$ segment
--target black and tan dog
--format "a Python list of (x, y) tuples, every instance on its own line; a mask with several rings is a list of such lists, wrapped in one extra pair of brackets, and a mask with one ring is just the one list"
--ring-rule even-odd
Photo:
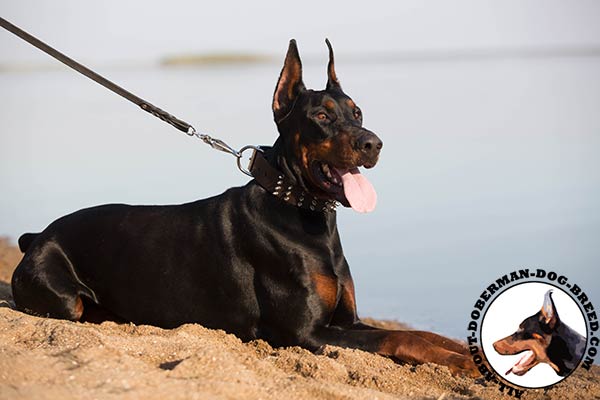
[(547, 363), (554, 369), (559, 376), (567, 376), (575, 369), (581, 360), (586, 346), (586, 338), (561, 321), (552, 298), (552, 289), (545, 294), (543, 306), (539, 312), (527, 318), (521, 322), (517, 331), (510, 335), (493, 343), (494, 348), (500, 355), (508, 355), (523, 354), (513, 367), (508, 370), (506, 374), (513, 373), (520, 376), (525, 374), (532, 368), (540, 363)]
[(477, 373), (463, 345), (429, 332), (379, 330), (361, 323), (357, 316), (353, 283), (342, 249), (336, 225), (335, 201), (364, 213), (375, 208), (376, 195), (372, 185), (359, 172), (358, 167), (372, 168), (377, 163), (382, 143), (376, 135), (363, 127), (361, 110), (342, 90), (335, 73), (333, 53), (329, 44), (328, 82), (325, 91), (306, 90), (302, 80), (302, 67), (295, 41), (292, 40), (275, 90), (272, 107), (279, 134), (274, 146), (257, 155), (252, 168), (254, 179), (243, 187), (232, 188), (218, 196), (186, 204), (170, 206), (134, 206), (114, 204), (85, 209), (58, 219), (41, 233), (23, 235), (18, 243), (25, 254), (13, 275), (12, 288), (17, 308), (31, 314), (73, 320), (86, 320), (86, 311), (99, 307), (126, 321), (169, 328), (186, 323), (199, 323), (207, 327), (223, 329), (246, 341), (261, 338), (276, 346), (298, 345), (314, 350), (325, 344), (362, 349), (414, 363), (432, 362), (449, 366), (454, 373)]

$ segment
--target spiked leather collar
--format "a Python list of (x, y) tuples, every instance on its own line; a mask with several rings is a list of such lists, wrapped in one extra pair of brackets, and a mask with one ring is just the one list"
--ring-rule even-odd
[[(274, 196), (287, 204), (317, 212), (335, 212), (336, 208), (339, 204), (335, 200), (318, 198), (308, 193), (303, 189), (297, 186), (281, 172), (269, 164), (265, 158), (262, 151), (256, 150), (250, 162), (249, 170), (257, 183)], [(266, 149), (265, 146), (260, 149)]]

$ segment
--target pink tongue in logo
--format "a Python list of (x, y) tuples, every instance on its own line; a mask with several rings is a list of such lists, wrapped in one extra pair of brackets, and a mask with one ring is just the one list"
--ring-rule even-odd
[(358, 168), (354, 168), (350, 170), (336, 170), (342, 178), (344, 193), (351, 207), (358, 212), (365, 213), (373, 211), (375, 208), (377, 200), (377, 195), (372, 184), (359, 172)]
[(505, 373), (506, 376), (511, 372), (519, 376), (525, 374), (527, 371), (527, 366), (535, 360), (535, 353), (531, 350), (527, 350), (524, 354), (514, 366)]

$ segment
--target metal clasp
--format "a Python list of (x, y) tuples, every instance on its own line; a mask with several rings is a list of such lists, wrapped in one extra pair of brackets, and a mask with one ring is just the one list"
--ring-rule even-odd
[[(237, 165), (239, 170), (243, 173), (251, 177), (253, 177), (250, 171), (252, 169), (252, 165), (257, 151), (262, 152), (264, 151), (258, 146), (250, 145), (246, 145), (239, 150), (237, 158)], [(242, 166), (241, 162), (243, 157), (243, 153), (248, 150), (254, 150), (250, 158), (250, 161), (247, 169)]]
[[(250, 171), (256, 151), (264, 152), (259, 146), (249, 145), (244, 146), (238, 151), (233, 148), (223, 141), (212, 137), (210, 135), (197, 132), (193, 126), (190, 126), (186, 134), (190, 136), (194, 136), (200, 139), (205, 143), (209, 145), (214, 149), (228, 153), (236, 157), (237, 166), (240, 171), (248, 176), (253, 177)], [(243, 153), (248, 150), (254, 150), (247, 169), (242, 166)]]

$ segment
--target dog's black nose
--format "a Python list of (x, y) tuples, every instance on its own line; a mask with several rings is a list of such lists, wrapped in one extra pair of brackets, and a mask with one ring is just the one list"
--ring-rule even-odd
[(383, 145), (382, 141), (374, 134), (370, 132), (368, 132), (359, 137), (357, 145), (358, 145), (358, 149), (364, 153), (369, 157), (377, 157)]

